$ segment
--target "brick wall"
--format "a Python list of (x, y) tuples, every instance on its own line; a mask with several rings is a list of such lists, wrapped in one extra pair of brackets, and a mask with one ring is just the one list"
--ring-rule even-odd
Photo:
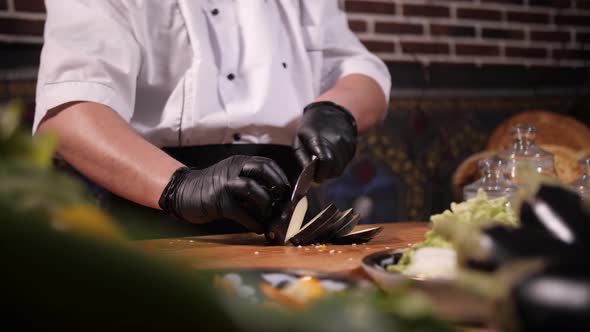
[[(590, 0), (367, 0), (343, 0), (351, 28), (358, 33), (365, 45), (384, 59), (390, 61), (401, 61), (469, 63), (533, 64), (567, 66), (585, 66), (590, 60)], [(0, 42), (42, 43), (43, 22), (45, 17), (43, 0), (0, 0)]]
[[(394, 88), (421, 90), (454, 88), (465, 89), (533, 89), (555, 87), (568, 90), (572, 87), (588, 86), (590, 62), (590, 0), (338, 0), (347, 11), (350, 25), (366, 46), (387, 62), (392, 74)], [(34, 78), (30, 73), (37, 66), (45, 16), (44, 2), (40, 0), (0, 0), (0, 81), (16, 76)], [(26, 71), (15, 69), (24, 66)]]
[[(430, 214), (441, 212), (450, 202), (449, 181), (454, 170), (462, 159), (483, 148), (483, 137), (506, 116), (527, 109), (545, 109), (572, 115), (590, 125), (590, 0), (339, 0), (348, 13), (350, 26), (368, 47), (386, 61), (392, 74), (393, 90), (389, 115), (384, 124), (369, 133), (359, 144), (359, 150), (387, 169), (387, 177), (394, 173), (393, 186), (385, 195), (378, 189), (374, 198), (370, 188), (360, 190), (385, 212), (386, 218), (371, 221), (426, 220)], [(45, 16), (43, 0), (0, 0), (0, 100), (17, 97), (25, 100), (29, 111), (25, 113), (25, 124), (31, 125), (34, 106), (35, 82)], [(351, 188), (345, 196), (359, 192), (357, 188)], [(350, 207), (352, 202), (344, 201), (342, 208)]]
[(373, 0), (369, 1), (345, 0), (345, 7), (348, 13), (351, 28), (357, 33), (367, 47), (387, 61), (417, 61), (423, 63), (437, 62), (454, 63), (543, 65), (571, 67), (587, 66), (590, 62), (590, 0), (439, 0), (435, 1), (417, 0)]
[[(27, 43), (40, 44), (43, 40), (42, 36), (45, 16), (45, 8), (43, 0), (0, 0), (0, 42), (19, 43)], [(52, 2), (57, 0), (48, 0)]]

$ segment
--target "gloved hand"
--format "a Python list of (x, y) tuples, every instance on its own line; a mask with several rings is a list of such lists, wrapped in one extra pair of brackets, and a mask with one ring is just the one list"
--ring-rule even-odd
[(341, 175), (347, 165), (354, 156), (356, 148), (357, 134), (356, 121), (348, 110), (332, 102), (315, 102), (306, 107), (300, 123), (297, 129), (294, 144), (295, 155), (299, 163), (303, 167), (309, 163), (313, 154), (319, 158), (315, 176), (315, 181), (318, 182)]
[(284, 173), (274, 161), (263, 157), (233, 156), (219, 162), (205, 169), (198, 170), (185, 167), (178, 169), (174, 174), (160, 197), (159, 204), (162, 210), (179, 218), (192, 223), (205, 223), (224, 218), (240, 223), (248, 229), (259, 234), (265, 231), (264, 222), (271, 217), (275, 203), (285, 199), (289, 191), (289, 183)]

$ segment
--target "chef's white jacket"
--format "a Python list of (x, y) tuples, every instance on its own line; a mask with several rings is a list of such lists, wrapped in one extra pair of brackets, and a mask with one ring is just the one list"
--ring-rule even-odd
[(71, 101), (89, 101), (106, 105), (116, 112), (147, 140), (159, 147), (246, 142), (255, 143), (291, 144), (294, 133), (286, 129), (286, 125), (301, 115), (303, 108), (343, 76), (354, 73), (365, 74), (378, 82), (388, 99), (390, 88), (390, 77), (384, 63), (367, 51), (348, 27), (346, 17), (335, 0), (47, 0), (47, 17), (38, 83), (34, 131), (49, 109)]

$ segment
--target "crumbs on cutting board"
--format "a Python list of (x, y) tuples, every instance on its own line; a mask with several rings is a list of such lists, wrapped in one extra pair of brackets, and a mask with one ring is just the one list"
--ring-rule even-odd
[(315, 248), (319, 250), (317, 251), (322, 251), (327, 250), (327, 246), (324, 244), (320, 245), (316, 245)]

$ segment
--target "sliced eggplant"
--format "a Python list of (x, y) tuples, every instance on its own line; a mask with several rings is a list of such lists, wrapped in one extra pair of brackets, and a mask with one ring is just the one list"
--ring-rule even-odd
[(297, 233), (292, 236), (287, 238), (286, 241), (290, 240), (292, 244), (297, 245), (303, 245), (311, 243), (317, 239), (313, 236), (316, 232), (335, 220), (340, 212), (333, 204), (331, 204), (323, 210), (317, 215), (312, 219), (302, 228)]
[(358, 232), (350, 233), (360, 221), (360, 215), (353, 212), (353, 209), (349, 209), (343, 212), (338, 210), (333, 204), (329, 205), (317, 215), (304, 225), (303, 224), (308, 205), (307, 198), (303, 197), (296, 204), (292, 201), (286, 202), (282, 209), (283, 213), (276, 219), (271, 222), (265, 236), (269, 244), (284, 245), (290, 242), (294, 245), (305, 245), (313, 243), (324, 243), (328, 242), (337, 243), (360, 243), (369, 241), (381, 231), (381, 227), (376, 227), (359, 231)]
[(360, 243), (367, 242), (373, 238), (380, 233), (384, 229), (381, 227), (373, 227), (371, 228), (365, 229), (350, 233), (344, 236), (337, 238), (332, 239), (331, 242), (335, 244), (345, 244)]
[(272, 244), (279, 245), (283, 245), (287, 243), (290, 238), (300, 230), (308, 207), (308, 202), (305, 196), (295, 202), (293, 201), (288, 201), (281, 215), (276, 219), (271, 221), (268, 229), (265, 235), (267, 241)]
[(351, 208), (345, 211), (338, 214), (337, 218), (330, 222), (324, 227), (316, 232), (313, 236), (317, 242), (322, 243), (326, 242), (330, 239), (334, 237), (335, 231), (342, 227), (343, 223), (348, 222), (353, 215), (353, 209)]
[(350, 217), (345, 220), (343, 220), (342, 224), (339, 229), (337, 229), (334, 233), (332, 237), (336, 238), (344, 236), (351, 232), (358, 224), (360, 220), (361, 219), (359, 214), (353, 213)]

